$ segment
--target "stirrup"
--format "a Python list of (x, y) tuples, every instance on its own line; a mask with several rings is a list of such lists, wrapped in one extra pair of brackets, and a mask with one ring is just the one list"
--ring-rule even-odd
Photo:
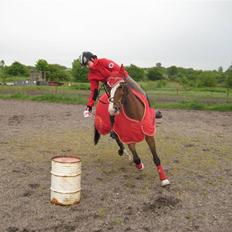
[(110, 137), (114, 139), (116, 139), (117, 136), (115, 132), (113, 131), (110, 132)]

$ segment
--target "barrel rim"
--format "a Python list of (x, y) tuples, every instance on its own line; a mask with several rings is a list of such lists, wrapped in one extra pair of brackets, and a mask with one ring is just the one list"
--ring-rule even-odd
[[(81, 161), (80, 157), (72, 155), (68, 155), (68, 156), (63, 155), (61, 156), (58, 155), (53, 157), (52, 156), (51, 161), (59, 163), (77, 163), (81, 162)], [(73, 161), (71, 161), (63, 162), (55, 160), (57, 158), (74, 158), (79, 160)]]

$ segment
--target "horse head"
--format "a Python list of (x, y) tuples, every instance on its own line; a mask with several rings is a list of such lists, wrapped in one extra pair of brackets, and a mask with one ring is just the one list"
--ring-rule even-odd
[(121, 109), (122, 104), (124, 104), (125, 99), (128, 93), (128, 88), (126, 83), (124, 80), (120, 80), (111, 88), (109, 101), (110, 101), (108, 110), (111, 116), (113, 116), (119, 114)]

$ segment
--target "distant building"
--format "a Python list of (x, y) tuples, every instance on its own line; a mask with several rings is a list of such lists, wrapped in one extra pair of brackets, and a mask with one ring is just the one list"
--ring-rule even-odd
[(21, 86), (25, 86), (42, 85), (48, 85), (48, 82), (46, 80), (46, 73), (41, 71), (37, 71), (36, 69), (31, 69), (30, 76), (28, 80), (19, 80), (14, 82), (14, 85)]
[(34, 83), (36, 83), (36, 85), (48, 85), (48, 83), (46, 79), (46, 72), (42, 71), (39, 71), (35, 69), (32, 69), (30, 73), (30, 81)]
[(26, 80), (16, 80), (18, 81), (14, 81), (14, 85), (19, 86), (28, 86), (37, 85), (36, 81)]

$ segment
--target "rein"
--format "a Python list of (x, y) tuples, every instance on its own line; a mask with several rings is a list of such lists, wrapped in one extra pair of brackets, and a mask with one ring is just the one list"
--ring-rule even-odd
[[(101, 87), (103, 86), (104, 90), (108, 97), (108, 99), (110, 99), (110, 95), (105, 83), (103, 83), (103, 85)], [(103, 88), (100, 88), (98, 96), (98, 101), (102, 103), (103, 104), (110, 104), (107, 102), (103, 102), (102, 99), (101, 101), (99, 97), (100, 93), (100, 90)]]

